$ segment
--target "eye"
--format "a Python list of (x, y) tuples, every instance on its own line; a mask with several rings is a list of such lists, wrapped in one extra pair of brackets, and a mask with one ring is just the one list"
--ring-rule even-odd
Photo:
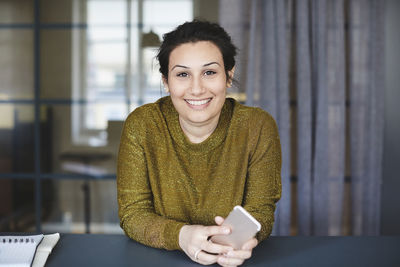
[(188, 73), (184, 72), (180, 72), (182, 73), (178, 73), (177, 76), (178, 77), (187, 77), (188, 75)]
[(209, 70), (205, 72), (205, 75), (208, 76), (216, 74), (216, 72), (211, 70)]

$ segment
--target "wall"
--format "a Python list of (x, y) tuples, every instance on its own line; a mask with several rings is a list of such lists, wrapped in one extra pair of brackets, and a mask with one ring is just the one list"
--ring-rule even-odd
[(207, 20), (211, 22), (215, 22), (218, 23), (219, 19), (218, 15), (219, 13), (219, 0), (193, 0), (193, 14), (194, 18), (198, 19)]
[(399, 114), (400, 110), (399, 106), (400, 96), (400, 77), (399, 73), (400, 67), (400, 15), (400, 1), (394, 0), (387, 0), (386, 5), (385, 46), (386, 52), (385, 60), (386, 76), (385, 80), (386, 84), (385, 93), (385, 117), (384, 140), (383, 171), (382, 201), (381, 204), (381, 234), (386, 235), (400, 235), (400, 181), (399, 177), (400, 171), (400, 120)]

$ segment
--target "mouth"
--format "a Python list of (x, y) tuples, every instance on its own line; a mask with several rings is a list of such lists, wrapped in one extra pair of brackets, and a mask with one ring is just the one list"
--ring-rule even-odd
[(200, 100), (189, 99), (185, 99), (185, 102), (189, 104), (192, 108), (199, 109), (203, 108), (207, 106), (209, 106), (208, 105), (212, 99), (213, 98), (209, 98)]

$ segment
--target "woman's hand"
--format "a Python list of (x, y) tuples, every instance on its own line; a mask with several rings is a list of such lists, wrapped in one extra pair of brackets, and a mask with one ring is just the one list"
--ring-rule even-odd
[(230, 229), (228, 227), (220, 226), (213, 226), (191, 225), (186, 225), (181, 228), (179, 235), (179, 245), (186, 254), (194, 261), (204, 265), (208, 265), (216, 263), (219, 258), (220, 258), (220, 254), (226, 254), (231, 251), (233, 251), (233, 248), (229, 246), (225, 246), (213, 243), (208, 241), (209, 236), (218, 235), (226, 235), (230, 233)]
[[(249, 240), (244, 244), (243, 245), (241, 250), (235, 250), (229, 251), (229, 252), (218, 256), (217, 263), (222, 266), (225, 267), (229, 267), (238, 266), (242, 264), (243, 264), (244, 260), (248, 259), (251, 257), (253, 248), (257, 247), (258, 242), (256, 238), (253, 238)], [(223, 217), (218, 216), (214, 218), (217, 225), (221, 225), (224, 221)]]

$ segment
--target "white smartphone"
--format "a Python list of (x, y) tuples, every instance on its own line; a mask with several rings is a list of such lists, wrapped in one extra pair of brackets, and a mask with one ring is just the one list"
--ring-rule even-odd
[(230, 226), (232, 232), (228, 235), (216, 235), (211, 237), (212, 242), (231, 246), (235, 249), (241, 249), (244, 243), (253, 237), (261, 230), (261, 226), (259, 222), (252, 216), (241, 206), (235, 206), (229, 214), (225, 220), (222, 225)]

